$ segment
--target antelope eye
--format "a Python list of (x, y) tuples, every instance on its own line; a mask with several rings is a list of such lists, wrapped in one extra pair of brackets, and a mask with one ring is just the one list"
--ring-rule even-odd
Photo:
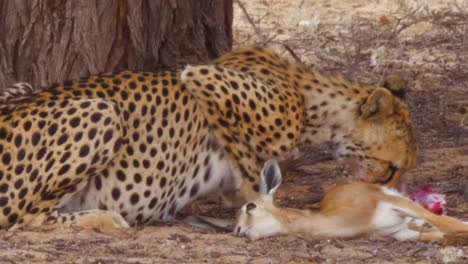
[(246, 206), (246, 208), (247, 212), (248, 212), (256, 208), (256, 204), (252, 203), (248, 203)]

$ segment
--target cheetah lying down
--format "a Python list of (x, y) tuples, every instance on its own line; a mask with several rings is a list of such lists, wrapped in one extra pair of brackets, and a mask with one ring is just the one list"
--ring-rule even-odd
[(416, 155), (414, 132), (406, 105), (388, 89), (368, 87), (347, 81), (340, 77), (327, 77), (302, 65), (290, 64), (265, 47), (248, 47), (231, 52), (207, 65), (189, 66), (180, 71), (106, 73), (64, 82), (36, 92), (26, 90), (11, 99), (8, 93), (0, 94), (3, 103), (0, 107), (0, 227), (5, 228), (59, 223), (64, 225), (124, 227), (130, 224), (143, 224), (172, 219), (177, 211), (198, 197), (212, 193), (232, 193), (231, 198), (240, 202), (260, 197), (259, 177), (264, 160), (271, 158), (282, 159), (298, 144), (332, 142), (335, 147), (335, 157), (340, 161), (351, 165), (356, 176), (367, 181), (397, 186), (401, 175), (414, 164)]

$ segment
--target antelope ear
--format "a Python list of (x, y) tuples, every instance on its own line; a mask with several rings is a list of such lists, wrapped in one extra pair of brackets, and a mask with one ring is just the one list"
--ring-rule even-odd
[(260, 191), (262, 195), (271, 199), (273, 199), (273, 196), (279, 186), (280, 186), (282, 177), (280, 169), (276, 160), (273, 159), (269, 159), (264, 165), (261, 175), (261, 182)]
[(383, 88), (376, 88), (370, 95), (365, 103), (361, 106), (360, 111), (360, 117), (363, 119), (372, 119), (377, 120), (381, 118), (385, 118), (386, 117), (394, 112), (394, 97), (391, 92), (387, 89)]

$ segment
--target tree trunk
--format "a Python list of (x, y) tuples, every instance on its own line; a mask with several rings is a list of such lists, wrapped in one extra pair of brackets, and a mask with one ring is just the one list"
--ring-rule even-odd
[(52, 1), (42, 0), (0, 0), (0, 87), (5, 87), (16, 82), (28, 82), (36, 86), (47, 86), (52, 83), (107, 71), (117, 71), (125, 69), (153, 71), (180, 66), (190, 63), (197, 63), (215, 58), (232, 48), (232, 0), (56, 0)]

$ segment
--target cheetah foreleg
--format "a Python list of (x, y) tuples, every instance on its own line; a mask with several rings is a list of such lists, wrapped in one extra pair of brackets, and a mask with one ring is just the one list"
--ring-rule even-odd
[(53, 220), (49, 220), (48, 223), (56, 223), (67, 227), (72, 226), (77, 226), (82, 228), (89, 229), (110, 230), (118, 228), (126, 228), (130, 227), (124, 218), (118, 213), (113, 211), (109, 211), (97, 209), (83, 211), (63, 214), (59, 214), (58, 217)]

